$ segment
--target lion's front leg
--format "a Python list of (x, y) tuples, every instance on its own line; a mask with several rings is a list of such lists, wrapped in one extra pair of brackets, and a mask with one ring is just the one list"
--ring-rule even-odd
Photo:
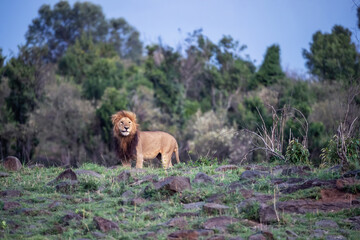
[(136, 164), (136, 168), (143, 168), (143, 163), (144, 159), (142, 154), (137, 154)]

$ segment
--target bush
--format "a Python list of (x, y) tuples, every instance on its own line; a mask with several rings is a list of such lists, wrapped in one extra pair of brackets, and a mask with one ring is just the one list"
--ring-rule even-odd
[(293, 139), (295, 140), (291, 140), (287, 148), (285, 156), (286, 160), (287, 161), (291, 163), (298, 164), (298, 163), (305, 164), (309, 164), (309, 154), (310, 156), (308, 149), (304, 147), (301, 143), (299, 143), (297, 139)]

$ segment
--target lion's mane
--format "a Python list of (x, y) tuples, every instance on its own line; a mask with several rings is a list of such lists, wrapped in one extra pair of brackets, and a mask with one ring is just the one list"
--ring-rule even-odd
[[(124, 159), (125, 163), (129, 163), (130, 162), (132, 157), (136, 154), (136, 148), (138, 141), (138, 126), (136, 116), (134, 113), (127, 111), (121, 111), (111, 116), (113, 117), (112, 118), (113, 128), (113, 133), (115, 142), (115, 146), (117, 154), (119, 158), (120, 159)], [(124, 117), (126, 117), (130, 119), (134, 124), (134, 125), (129, 136), (124, 136), (120, 134), (119, 125), (119, 121)]]

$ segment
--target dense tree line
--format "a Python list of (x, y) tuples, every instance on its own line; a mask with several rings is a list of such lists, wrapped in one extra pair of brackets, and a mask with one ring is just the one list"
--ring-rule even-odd
[[(52, 6), (44, 4), (26, 32), (26, 44), (20, 47), (18, 55), (6, 60), (0, 50), (0, 158), (15, 154), (25, 163), (32, 161), (40, 161), (52, 164), (77, 164), (88, 160), (106, 164), (117, 163), (114, 153), (110, 115), (121, 109), (129, 109), (137, 113), (142, 130), (166, 130), (179, 138), (182, 160), (204, 157), (235, 162), (246, 160), (290, 161), (306, 161), (317, 165), (328, 163), (345, 163), (358, 157), (360, 152), (359, 131), (360, 100), (359, 95), (359, 53), (351, 39), (351, 31), (341, 26), (334, 26), (331, 33), (315, 32), (308, 48), (303, 50), (306, 65), (314, 79), (308, 80), (282, 70), (280, 62), (280, 46), (275, 44), (268, 47), (261, 65), (257, 68), (250, 59), (242, 57), (242, 51), (247, 47), (229, 36), (224, 36), (215, 44), (199, 30), (189, 33), (183, 44), (184, 53), (162, 44), (149, 45), (144, 50), (138, 31), (123, 18), (107, 19), (100, 6), (87, 2), (77, 2), (72, 6), (64, 0)], [(262, 144), (272, 143), (275, 147), (269, 150)], [(265, 151), (254, 151), (254, 145)], [(341, 148), (343, 141), (347, 149)]]

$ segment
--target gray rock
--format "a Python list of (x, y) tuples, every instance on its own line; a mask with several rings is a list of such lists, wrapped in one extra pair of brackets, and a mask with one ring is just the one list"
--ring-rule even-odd
[(333, 228), (331, 229), (337, 228), (339, 227), (337, 223), (335, 221), (331, 220), (319, 220), (321, 221), (317, 221), (315, 224), (316, 227), (325, 228)]
[(118, 224), (110, 220), (100, 217), (94, 217), (93, 219), (94, 223), (96, 226), (96, 228), (103, 232), (107, 232), (112, 230), (119, 231), (119, 229)]
[(155, 189), (158, 190), (165, 190), (169, 192), (169, 193), (173, 193), (182, 192), (187, 189), (191, 189), (190, 179), (186, 177), (176, 176), (171, 176), (173, 177), (168, 177), (164, 179), (164, 180), (154, 184)]
[(204, 212), (206, 212), (208, 214), (225, 214), (229, 209), (229, 207), (224, 205), (213, 203), (206, 203), (203, 207)]
[(13, 156), (9, 156), (7, 157), (6, 157), (3, 163), (4, 168), (9, 171), (19, 171), (22, 167), (22, 165), (18, 158), (17, 158)]
[(217, 217), (211, 218), (204, 222), (203, 225), (204, 229), (217, 230), (222, 231), (222, 232), (226, 230), (227, 226), (234, 223), (237, 223), (239, 220), (235, 218), (226, 216), (220, 216), (222, 217)]
[(215, 170), (215, 171), (222, 172), (231, 170), (235, 170), (239, 168), (238, 166), (234, 165), (224, 165), (222, 166), (221, 166), (216, 169)]
[(241, 179), (244, 180), (258, 178), (269, 175), (269, 173), (261, 171), (253, 170), (247, 170), (243, 172), (240, 176)]
[(4, 172), (0, 172), (0, 178), (3, 177), (8, 177), (9, 175), (9, 174)]
[(195, 176), (195, 180), (194, 178), (193, 183), (213, 183), (215, 182), (213, 178), (204, 173), (200, 172)]
[(92, 176), (98, 178), (102, 178), (104, 177), (100, 174), (96, 172), (90, 170), (86, 170), (78, 169), (80, 170), (75, 170), (75, 173), (79, 175), (83, 175)]
[(204, 202), (193, 202), (195, 203), (183, 204), (184, 209), (199, 209), (206, 203)]

